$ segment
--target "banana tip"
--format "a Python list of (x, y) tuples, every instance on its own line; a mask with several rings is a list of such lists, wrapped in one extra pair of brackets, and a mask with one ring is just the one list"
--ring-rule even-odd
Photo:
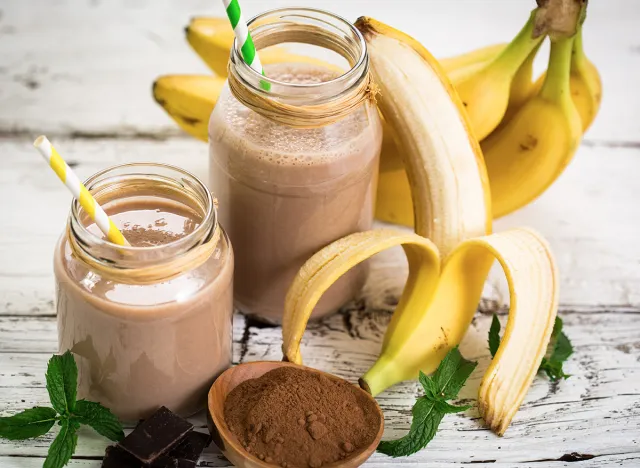
[(375, 31), (371, 23), (371, 18), (365, 16), (361, 16), (355, 21), (354, 25), (365, 37), (374, 33)]
[(371, 391), (370, 387), (366, 381), (362, 378), (359, 378), (358, 383), (360, 387), (361, 388), (365, 391), (370, 394), (372, 394)]

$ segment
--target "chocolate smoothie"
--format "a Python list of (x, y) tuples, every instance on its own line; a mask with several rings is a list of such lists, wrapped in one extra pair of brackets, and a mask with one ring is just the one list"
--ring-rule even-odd
[[(231, 364), (233, 254), (223, 232), (211, 256), (196, 268), (180, 273), (169, 279), (148, 284), (128, 284), (124, 281), (102, 276), (72, 254), (68, 237), (63, 235), (55, 253), (54, 264), (57, 283), (57, 303), (60, 350), (71, 349), (76, 356), (79, 370), (79, 397), (101, 402), (123, 420), (132, 421), (147, 417), (162, 404), (186, 417), (204, 407), (207, 392), (215, 377)], [(202, 214), (178, 201), (152, 196), (133, 196), (104, 205), (107, 213), (135, 249), (134, 256), (145, 266), (171, 261), (177, 253), (189, 248), (189, 239), (198, 235)], [(88, 231), (99, 237), (103, 237), (95, 225), (87, 225)]]
[[(271, 322), (280, 322), (286, 293), (297, 272), (306, 260), (327, 244), (348, 234), (369, 229), (372, 223), (375, 187), (382, 131), (375, 106), (363, 105), (342, 120), (327, 126), (309, 129), (289, 127), (272, 121), (245, 107), (235, 99), (225, 86), (212, 115), (209, 124), (211, 188), (220, 201), (220, 218), (234, 246), (236, 261), (234, 289), (236, 304), (243, 312), (256, 315)], [(366, 278), (367, 264), (362, 264), (349, 272), (329, 289), (315, 309), (313, 316), (318, 317), (331, 313), (351, 299), (359, 292)], [(271, 78), (293, 84), (310, 84), (326, 82), (336, 77), (336, 71), (316, 65), (286, 63), (267, 66), (264, 73)]]

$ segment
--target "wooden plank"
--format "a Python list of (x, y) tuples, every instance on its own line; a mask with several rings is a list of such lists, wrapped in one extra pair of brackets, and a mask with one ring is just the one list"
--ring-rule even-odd
[[(437, 468), (456, 468), (473, 464), (473, 468), (511, 468), (515, 466), (533, 466), (527, 463), (535, 463), (535, 468), (551, 468), (570, 467), (567, 461), (580, 461), (579, 468), (635, 467), (640, 463), (640, 456), (633, 454), (623, 454), (609, 455), (605, 457), (596, 457), (588, 459), (589, 454), (566, 454), (562, 460), (551, 460), (543, 459), (515, 465), (510, 462), (502, 462), (489, 460), (485, 463), (471, 460), (459, 463), (438, 462)], [(406, 459), (391, 459), (375, 454), (366, 464), (367, 468), (382, 468), (397, 467), (400, 463), (407, 466), (420, 467), (430, 466), (410, 458)], [(22, 457), (0, 456), (0, 465), (4, 468), (42, 468), (43, 457)], [(199, 466), (229, 468), (233, 466), (219, 455), (209, 453), (209, 448), (200, 459)], [(101, 460), (73, 459), (67, 467), (74, 468), (100, 468)]]
[[(74, 0), (64, 2), (8, 0), (2, 3), (0, 23), (0, 107), (0, 133), (8, 134), (45, 132), (58, 134), (163, 137), (178, 134), (177, 129), (152, 100), (150, 91), (153, 80), (159, 75), (174, 73), (209, 73), (184, 40), (183, 29), (192, 15), (224, 15), (220, 2), (189, 0), (178, 2), (165, 0), (148, 4), (137, 2), (106, 2)], [(499, 0), (478, 2), (473, 0), (416, 2), (412, 0), (396, 0), (392, 9), (384, 2), (326, 0), (321, 6), (352, 20), (363, 14), (378, 18), (413, 35), (431, 49), (436, 56), (445, 57), (481, 46), (510, 40), (524, 23), (534, 3), (529, 0), (507, 2)], [(605, 88), (601, 114), (587, 137), (600, 144), (637, 142), (640, 125), (635, 111), (640, 105), (640, 93), (634, 92), (633, 83), (640, 82), (640, 56), (638, 45), (634, 40), (640, 12), (639, 3), (626, 0), (591, 2), (585, 30), (585, 42), (587, 53), (600, 69)], [(296, 5), (318, 7), (318, 0), (281, 0), (268, 5), (272, 7)], [(260, 0), (245, 0), (243, 7), (249, 17), (266, 9)], [(537, 69), (542, 70), (547, 56), (546, 46), (541, 52)], [(55, 18), (55, 21), (42, 21), (38, 18)]]
[[(556, 254), (561, 278), (561, 303), (568, 307), (577, 307), (584, 311), (590, 306), (605, 306), (634, 311), (640, 310), (640, 270), (637, 266), (640, 262), (640, 225), (637, 221), (637, 202), (640, 198), (640, 187), (635, 178), (640, 171), (640, 150), (632, 148), (606, 148), (583, 146), (563, 176), (536, 202), (514, 214), (496, 222), (495, 231), (523, 225), (536, 229), (547, 238)], [(55, 244), (64, 227), (71, 197), (41, 160), (30, 144), (18, 139), (0, 140), (0, 199), (18, 201), (3, 204), (3, 228), (0, 232), (0, 315), (44, 315), (53, 313), (53, 284), (51, 260)], [(176, 163), (207, 180), (207, 150), (205, 144), (180, 138), (165, 142), (147, 140), (84, 140), (54, 139), (55, 144), (82, 178), (110, 165), (138, 161)], [(406, 263), (401, 248), (382, 253), (373, 259), (371, 277), (364, 293), (367, 307), (391, 309), (395, 304), (406, 279)], [(485, 297), (492, 308), (499, 308), (508, 302), (508, 292), (500, 271), (496, 269), (487, 285)], [(36, 223), (33, 212), (38, 209)]]
[[(567, 332), (574, 344), (575, 352), (566, 369), (573, 377), (558, 384), (552, 384), (542, 375), (536, 379), (512, 425), (503, 438), (499, 438), (482, 427), (476, 410), (445, 418), (438, 436), (427, 450), (408, 460), (413, 463), (463, 463), (475, 460), (497, 460), (504, 463), (525, 463), (532, 460), (555, 460), (573, 452), (603, 457), (612, 454), (639, 453), (638, 438), (632, 435), (640, 433), (640, 320), (639, 314), (595, 313), (577, 313), (568, 311), (564, 316)], [(52, 318), (23, 317), (0, 320), (0, 407), (10, 413), (35, 405), (46, 404), (47, 399), (43, 378), (47, 360), (55, 348)], [(383, 311), (361, 310), (356, 308), (311, 325), (304, 339), (302, 351), (306, 364), (355, 381), (372, 363), (379, 350), (383, 332), (390, 315)], [(264, 327), (239, 317), (234, 327), (235, 361), (280, 360), (280, 327)], [(420, 391), (417, 383), (404, 383), (378, 397), (386, 418), (386, 438), (399, 437), (408, 430), (410, 409)], [(474, 402), (482, 375), (490, 362), (486, 342), (490, 316), (478, 315), (461, 346), (462, 354), (480, 362), (461, 395), (462, 400)], [(49, 439), (34, 442), (0, 442), (0, 455), (44, 455)], [(78, 456), (93, 457), (103, 453), (104, 441), (90, 436), (79, 445)], [(32, 353), (33, 343), (19, 341), (16, 330), (31, 336), (29, 341), (49, 342), (49, 348), (41, 347), (42, 353)], [(390, 467), (390, 462), (379, 455), (375, 460)], [(201, 416), (194, 421), (203, 427)]]

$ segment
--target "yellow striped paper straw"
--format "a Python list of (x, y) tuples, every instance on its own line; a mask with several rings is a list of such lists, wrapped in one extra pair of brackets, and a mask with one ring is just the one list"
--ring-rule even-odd
[(108, 240), (116, 244), (126, 246), (130, 245), (123, 235), (71, 169), (62, 158), (44, 134), (35, 140), (34, 145), (48, 163), (53, 170), (70, 191), (81, 206), (104, 234), (107, 236)]

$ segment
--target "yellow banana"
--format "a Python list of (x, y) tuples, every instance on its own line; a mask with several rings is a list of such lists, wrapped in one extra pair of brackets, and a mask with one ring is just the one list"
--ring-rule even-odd
[(439, 59), (440, 64), (450, 78), (451, 78), (450, 72), (463, 69), (469, 66), (474, 66), (479, 64), (488, 62), (492, 60), (503, 51), (508, 44), (506, 43), (499, 43), (476, 49), (456, 56)]
[(542, 36), (534, 38), (535, 14), (532, 13), (525, 26), (509, 45), (494, 59), (488, 64), (475, 73), (460, 82), (456, 83), (456, 88), (467, 111), (476, 137), (481, 140), (491, 133), (499, 124), (503, 118), (508, 105), (512, 81), (517, 71), (532, 51), (543, 40)]
[(573, 38), (565, 38), (552, 41), (548, 72), (540, 92), (526, 103), (504, 126), (493, 133), (482, 144), (486, 164), (492, 191), (493, 217), (499, 217), (509, 213), (529, 203), (549, 187), (569, 163), (581, 140), (582, 128), (580, 116), (571, 98), (570, 89), (570, 73)]
[(203, 141), (208, 141), (208, 120), (226, 79), (211, 76), (201, 75), (169, 75), (158, 78), (153, 85), (153, 97), (179, 125), (184, 130), (191, 135)]
[(461, 341), (476, 310), (487, 274), (495, 258), (503, 265), (511, 293), (511, 308), (507, 326), (508, 340), (504, 341), (480, 388), (479, 400), (482, 413), (493, 430), (502, 435), (520, 405), (545, 353), (557, 311), (557, 275), (553, 258), (545, 241), (532, 231), (521, 229), (490, 235), (491, 221), (488, 187), (478, 145), (471, 132), (459, 99), (438, 63), (419, 43), (403, 33), (370, 18), (360, 18), (355, 24), (363, 33), (369, 49), (372, 73), (381, 90), (379, 101), (380, 110), (402, 146), (416, 212), (416, 235), (388, 229), (354, 234), (330, 244), (307, 261), (293, 282), (286, 297), (283, 324), (283, 354), (292, 362), (301, 363), (300, 341), (311, 312), (324, 292), (349, 269), (380, 251), (402, 245), (409, 264), (409, 278), (384, 338), (380, 357), (361, 380), (361, 386), (375, 395), (397, 382), (417, 378), (419, 371), (431, 373), (447, 352)]
[[(583, 133), (589, 128), (598, 113), (601, 101), (602, 91), (602, 84), (597, 68), (585, 55), (582, 43), (582, 28), (580, 28), (574, 42), (571, 65), (570, 84), (571, 96), (581, 119)], [(376, 217), (382, 220), (409, 226), (413, 226), (413, 206), (409, 194), (408, 181), (403, 169), (397, 168), (387, 172), (383, 171), (381, 166), (378, 188), (378, 201), (376, 205)], [(512, 120), (514, 115), (528, 99), (538, 94), (545, 80), (546, 73), (541, 76), (532, 86), (531, 81), (531, 70), (534, 56), (538, 49), (534, 50), (515, 75), (510, 94), (508, 108), (500, 125), (494, 132), (500, 132)], [(502, 192), (503, 186), (492, 185), (491, 189), (494, 199), (501, 200), (511, 197), (509, 193)], [(392, 159), (384, 152), (381, 156), (381, 162), (385, 159)], [(482, 142), (483, 150), (488, 149), (488, 143)], [(513, 205), (509, 210), (513, 211), (521, 207)], [(523, 187), (527, 185), (527, 178), (520, 183)], [(522, 203), (531, 201), (529, 197), (524, 197)], [(494, 207), (499, 207), (500, 203), (494, 202)], [(487, 139), (494, 139), (492, 135)]]
[(508, 106), (502, 121), (497, 128), (499, 128), (509, 121), (514, 114), (523, 106), (528, 99), (536, 93), (536, 89), (532, 80), (533, 74), (533, 66), (535, 58), (542, 42), (540, 42), (530, 53), (517, 71), (512, 81), (509, 95)]
[[(583, 132), (586, 132), (593, 122), (599, 110), (602, 96), (602, 85), (599, 73), (596, 67), (586, 56), (584, 52), (582, 40), (582, 26), (576, 36), (574, 43), (571, 64), (570, 82), (571, 96), (581, 118)], [(532, 94), (536, 94), (542, 87), (547, 74), (543, 74), (538, 79), (534, 85), (532, 90)]]

